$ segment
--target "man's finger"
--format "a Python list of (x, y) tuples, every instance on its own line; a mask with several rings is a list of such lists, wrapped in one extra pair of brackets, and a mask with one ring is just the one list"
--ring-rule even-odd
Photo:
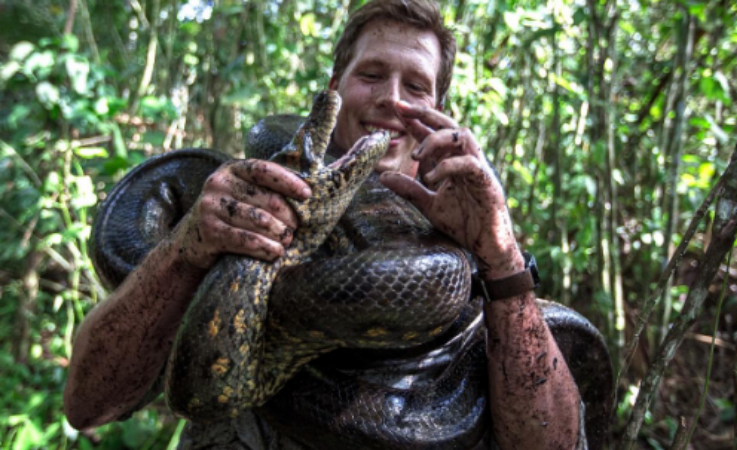
[(435, 194), (407, 175), (397, 172), (388, 171), (381, 174), (380, 181), (387, 187), (414, 205), (424, 216), (431, 208)]
[(293, 172), (277, 164), (272, 162), (253, 159), (235, 161), (229, 165), (230, 169), (235, 175), (243, 180), (286, 196), (299, 200), (305, 200), (312, 194), (308, 184)]
[(428, 136), (432, 135), (435, 131), (434, 129), (427, 126), (417, 119), (408, 119), (404, 121), (406, 128), (407, 132), (419, 142), (423, 142)]
[(239, 254), (266, 261), (272, 261), (284, 254), (284, 247), (279, 243), (267, 238), (262, 235), (245, 230), (230, 227), (226, 225), (223, 238), (221, 252)]
[(262, 235), (269, 239), (279, 242), (284, 245), (291, 243), (293, 228), (287, 226), (268, 212), (255, 206), (243, 203), (231, 198), (221, 197), (218, 215), (222, 221), (236, 228), (242, 229), (254, 232)]
[(444, 160), (433, 170), (425, 174), (422, 178), (423, 182), (432, 188), (439, 186), (446, 179), (452, 177), (463, 180), (465, 185), (475, 190), (487, 190), (493, 187), (494, 181), (494, 176), (479, 160), (470, 155), (466, 155), (461, 157), (451, 158)]
[(234, 199), (245, 204), (261, 208), (269, 213), (288, 227), (295, 228), (298, 226), (299, 222), (297, 215), (288, 204), (282, 195), (267, 189), (256, 186), (237, 177), (230, 192)]
[(425, 106), (413, 105), (401, 100), (396, 103), (395, 111), (399, 114), (400, 118), (409, 119), (417, 119), (425, 125), (435, 130), (439, 130), (449, 128), (458, 128), (457, 122), (436, 109)]
[(461, 129), (449, 129), (437, 131), (423, 141), (422, 145), (415, 150), (412, 155), (413, 159), (418, 160), (433, 159), (438, 162), (450, 156), (459, 156), (468, 154), (478, 158), (482, 156), (478, 145), (472, 133), (467, 128)]

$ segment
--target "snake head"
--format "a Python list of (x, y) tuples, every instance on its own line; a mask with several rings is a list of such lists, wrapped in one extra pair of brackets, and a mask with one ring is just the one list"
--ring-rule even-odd
[(312, 195), (309, 199), (302, 201), (287, 199), (300, 220), (300, 227), (293, 240), (293, 248), (299, 253), (308, 252), (324, 240), (342, 215), (360, 186), (368, 178), (377, 162), (385, 153), (389, 144), (389, 135), (386, 131), (374, 133), (358, 140), (354, 146), (339, 159), (328, 166), (324, 160), (332, 132), (336, 124), (341, 102), (340, 95), (336, 91), (328, 90), (316, 95), (312, 109), (306, 121), (289, 144), (270, 159), (296, 172), (311, 187)]
[(311, 112), (290, 143), (272, 157), (271, 161), (276, 162), (294, 171), (306, 179), (313, 178), (324, 166), (324, 158), (332, 132), (336, 123), (341, 104), (341, 99), (337, 91), (321, 91), (315, 96)]

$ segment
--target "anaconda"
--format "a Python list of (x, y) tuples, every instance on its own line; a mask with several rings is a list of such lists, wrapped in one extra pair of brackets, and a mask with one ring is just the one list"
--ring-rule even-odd
[(292, 142), (271, 158), (300, 175), (311, 186), (312, 196), (304, 201), (288, 199), (301, 224), (284, 256), (271, 263), (237, 255), (225, 255), (213, 266), (201, 284), (188, 309), (173, 346), (165, 378), (166, 402), (175, 413), (191, 420), (212, 421), (228, 416), (234, 417), (243, 409), (261, 405), (269, 398), (303, 365), (326, 351), (325, 345), (318, 343), (287, 350), (270, 346), (272, 333), (266, 333), (266, 320), (271, 286), (279, 270), (297, 264), (318, 248), (330, 233), (364, 180), (372, 173), (374, 165), (387, 149), (389, 136), (386, 132), (373, 134), (362, 139), (347, 154), (330, 166), (322, 163), (341, 101), (335, 91), (325, 91), (317, 96), (311, 114)]
[[(276, 427), (297, 440), (325, 443), (324, 448), (468, 448), (486, 422), (485, 364), (478, 302), (468, 304), (471, 268), (460, 250), (428, 225), (413, 207), (372, 181), (365, 185), (323, 247), (302, 262), (280, 272), (269, 298), (252, 296), (258, 290), (244, 282), (244, 269), (226, 269), (236, 274), (235, 280), (212, 274), (198, 292), (168, 366), (168, 399), (177, 411), (196, 420), (207, 421), (262, 403), (286, 381), (288, 385), (258, 411)], [(147, 163), (122, 180), (100, 212), (94, 230), (97, 267), (123, 266), (118, 275), (102, 275), (118, 282), (177, 221), (196, 197), (207, 175), (228, 159), (224, 155), (202, 150), (182, 150)], [(587, 405), (587, 428), (592, 449), (605, 428), (610, 408), (611, 371), (602, 338), (586, 320), (568, 309), (542, 303), (541, 308), (569, 364)], [(252, 303), (244, 308), (215, 306), (218, 302), (201, 294), (216, 285), (230, 296), (245, 292)], [(285, 132), (262, 131), (263, 158), (288, 141)], [(424, 257), (447, 262), (434, 273), (416, 263)], [(416, 318), (419, 308), (435, 310), (435, 316), (423, 322)], [(124, 253), (136, 232), (142, 236), (135, 252)], [(249, 367), (259, 356), (277, 372), (262, 371), (264, 366)], [(314, 363), (307, 362), (321, 353), (340, 347), (351, 349), (330, 353)], [(445, 287), (431, 286), (436, 279), (456, 279)], [(152, 172), (163, 184), (143, 179)], [(280, 157), (303, 169), (298, 159)], [(258, 306), (267, 298), (270, 312)], [(358, 351), (356, 347), (393, 347)], [(261, 342), (261, 350), (254, 351), (251, 342)], [(422, 241), (431, 249), (417, 250)], [(247, 324), (246, 317), (260, 317)], [(120, 214), (132, 221), (120, 222)], [(305, 362), (307, 370), (296, 371)], [(197, 382), (187, 381), (193, 373)], [(173, 380), (183, 380), (184, 388)], [(240, 337), (252, 333), (245, 341)]]

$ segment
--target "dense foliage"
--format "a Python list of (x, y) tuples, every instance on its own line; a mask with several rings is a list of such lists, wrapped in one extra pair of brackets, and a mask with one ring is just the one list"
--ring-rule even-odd
[[(350, 0), (130, 0), (126, 3), (95, 0), (0, 0), (0, 239), (4, 244), (0, 250), (0, 440), (6, 448), (163, 448), (175, 446), (179, 425), (160, 404), (138, 413), (133, 420), (79, 433), (67, 425), (60, 408), (73, 334), (86, 312), (106, 295), (91, 266), (87, 246), (92, 216), (106, 192), (128, 169), (151, 155), (182, 147), (211, 146), (237, 156), (242, 152), (243, 134), (257, 119), (275, 112), (305, 112), (313, 93), (327, 85), (331, 72), (331, 51), (348, 11), (363, 2)], [(460, 48), (448, 111), (476, 133), (504, 181), (519, 240), (536, 255), (543, 272), (543, 296), (569, 304), (586, 314), (606, 335), (617, 368), (638, 312), (693, 213), (726, 166), (735, 143), (737, 58), (737, 4), (726, 0), (548, 0), (481, 1), (455, 0), (442, 4), (449, 24), (454, 24)], [(664, 448), (672, 441), (679, 414), (692, 419), (705, 375), (707, 346), (697, 341), (712, 332), (718, 285), (693, 333), (695, 337), (661, 387), (661, 397), (641, 433), (643, 447)], [(724, 268), (715, 282), (730, 282), (716, 333), (721, 345), (713, 376), (715, 382), (693, 443), (702, 448), (731, 448), (734, 402), (736, 268)], [(651, 352), (680, 310), (695, 261), (710, 239), (708, 224), (702, 226), (675, 278), (652, 318), (631, 368), (619, 381), (620, 402), (612, 436), (619, 434)]]

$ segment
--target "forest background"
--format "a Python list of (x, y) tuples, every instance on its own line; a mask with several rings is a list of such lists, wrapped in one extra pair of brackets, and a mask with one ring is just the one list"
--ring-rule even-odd
[[(441, 3), (447, 22), (454, 25), (460, 47), (447, 112), (472, 129), (500, 173), (520, 242), (537, 257), (543, 277), (541, 296), (572, 306), (596, 324), (608, 341), (618, 379), (618, 401), (611, 429), (611, 447), (626, 440), (626, 423), (644, 422), (628, 434), (633, 447), (662, 449), (671, 446), (682, 416), (688, 425), (700, 414), (691, 445), (706, 449), (735, 448), (737, 264), (716, 263), (716, 276), (702, 279), (707, 247), (716, 241), (713, 223), (720, 220), (707, 206), (730, 160), (735, 142), (737, 59), (737, 4), (731, 1), (583, 0), (455, 0)], [(332, 65), (331, 52), (348, 12), (364, 2), (353, 0), (126, 0), (0, 0), (0, 243), (0, 444), (6, 449), (152, 449), (174, 448), (183, 423), (170, 416), (160, 400), (127, 421), (77, 433), (62, 414), (62, 395), (74, 332), (86, 313), (106, 295), (90, 263), (87, 242), (95, 210), (116, 180), (147, 157), (178, 148), (205, 146), (242, 156), (244, 133), (261, 117), (278, 112), (307, 112), (313, 94), (327, 85)], [(643, 377), (650, 379), (653, 401), (632, 414)], [(685, 251), (669, 283), (660, 276), (679, 243)], [(664, 359), (658, 349), (669, 330), (678, 330), (677, 350)], [(699, 280), (706, 287), (694, 302), (688, 287)], [(633, 340), (639, 319), (649, 317), (643, 333)], [(639, 343), (635, 353), (626, 352), (626, 342)], [(685, 233), (695, 215), (694, 234)]]

